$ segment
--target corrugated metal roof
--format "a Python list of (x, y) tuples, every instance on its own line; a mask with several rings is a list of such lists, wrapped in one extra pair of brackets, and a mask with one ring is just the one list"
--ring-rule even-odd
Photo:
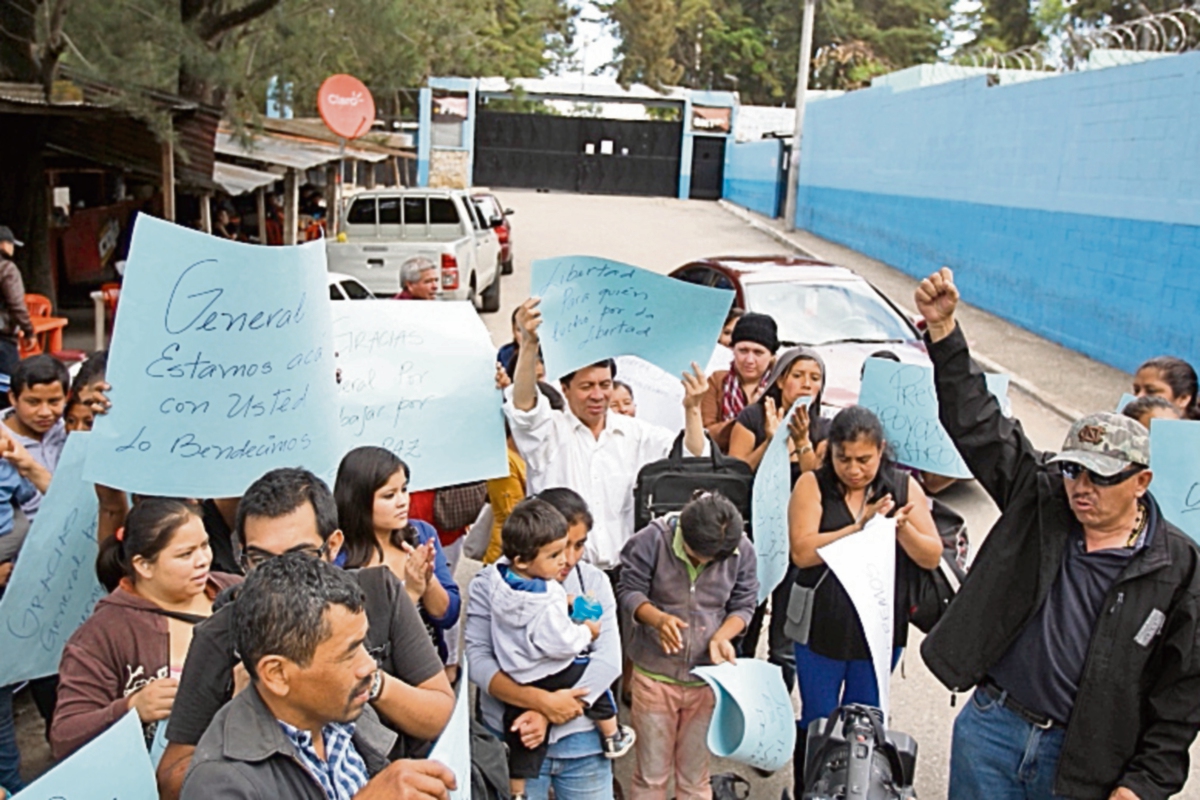
[(345, 146), (344, 154), (339, 145), (302, 137), (266, 132), (250, 134), (250, 144), (231, 130), (223, 128), (217, 132), (215, 150), (217, 154), (301, 170), (305, 170), (346, 157), (353, 158), (373, 163), (385, 160), (389, 156), (385, 150), (368, 150), (350, 145)]
[(212, 180), (228, 194), (235, 196), (256, 190), (260, 187), (272, 184), (280, 179), (279, 175), (223, 162), (215, 162)]

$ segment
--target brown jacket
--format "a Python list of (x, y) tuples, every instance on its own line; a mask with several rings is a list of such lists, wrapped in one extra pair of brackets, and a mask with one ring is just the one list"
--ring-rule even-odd
[(718, 370), (708, 377), (708, 388), (701, 401), (701, 411), (703, 423), (706, 430), (723, 453), (728, 453), (730, 438), (735, 419), (723, 420), (721, 416), (722, 408), (723, 384), (730, 370)]
[[(128, 712), (127, 697), (151, 682), (170, 676), (170, 653), (167, 617), (156, 611), (157, 605), (121, 586), (100, 600), (91, 616), (68, 640), (60, 663), (58, 697), (50, 733), (52, 753), (56, 760), (62, 760), (108, 728)], [(210, 573), (208, 594), (213, 597), (222, 589), (241, 581), (241, 577), (220, 573)], [(152, 725), (147, 727), (147, 733), (153, 735)]]
[(3, 309), (0, 309), (0, 336), (15, 340), (18, 330), (23, 331), (26, 337), (32, 339), (34, 334), (31, 320), (25, 301), (25, 289), (19, 269), (12, 260), (0, 257), (0, 300), (3, 304)]

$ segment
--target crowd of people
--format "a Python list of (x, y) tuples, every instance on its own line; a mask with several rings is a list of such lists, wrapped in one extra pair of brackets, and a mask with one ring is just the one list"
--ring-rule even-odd
[[(617, 380), (615, 361), (603, 360), (546, 383), (539, 343), (541, 312), (532, 298), (513, 314), (513, 340), (498, 353), (496, 381), (503, 393), (509, 472), (452, 499), (488, 504), (474, 526), (460, 523), (442, 491), (410, 493), (411, 467), (386, 448), (361, 446), (342, 458), (333, 487), (302, 467), (272, 469), (235, 498), (132, 497), (100, 485), (96, 574), (108, 593), (65, 645), (57, 675), (30, 682), (54, 758), (63, 760), (132, 711), (143, 725), (147, 746), (166, 741), (156, 771), (162, 799), (311, 797), (315, 800), (448, 797), (456, 774), (427, 756), (453, 714), (462, 650), (479, 697), (473, 714), (507, 748), (508, 790), (513, 798), (667, 800), (712, 797), (707, 736), (715, 695), (692, 669), (756, 656), (765, 625), (768, 656), (800, 696), (794, 793), (803, 796), (807, 726), (845, 703), (879, 704), (880, 691), (863, 627), (847, 590), (822, 558), (822, 548), (885, 516), (895, 523), (894, 665), (908, 643), (913, 577), (937, 567), (944, 553), (923, 475), (893, 462), (880, 419), (864, 407), (824, 408), (825, 363), (808, 347), (781, 350), (773, 318), (732, 312), (721, 341), (733, 351), (729, 368), (706, 377), (697, 365), (683, 376), (683, 435), (639, 419), (633, 388)], [(1188, 776), (1188, 750), (1200, 726), (1200, 549), (1166, 519), (1153, 496), (1148, 427), (1154, 418), (1200, 419), (1196, 372), (1180, 358), (1154, 357), (1137, 370), (1123, 413), (1096, 412), (1074, 423), (1059, 454), (1039, 453), (989, 392), (955, 317), (959, 291), (945, 268), (917, 288), (942, 423), (1000, 514), (960, 590), (920, 648), (924, 662), (953, 693), (972, 691), (954, 725), (949, 796), (957, 800), (1060, 797), (1156, 800), (1180, 792)], [(110, 408), (102, 352), (73, 379), (51, 356), (30, 357), (14, 366), (0, 443), (0, 593), (8, 583), (29, 520), (35, 519), (67, 438)], [(634, 530), (634, 491), (640, 469), (667, 456), (678, 437), (691, 457), (722, 452), (757, 469), (775, 433), (786, 437), (793, 486), (787, 508), (791, 563), (782, 583), (760, 607), (756, 549), (745, 510), (718, 492), (700, 490), (683, 506)], [(0, 784), (6, 795), (23, 789), (12, 715), (13, 686), (0, 689)], [(460, 554), (476, 526), (483, 569), (466, 582)], [(613, 760), (633, 758), (633, 779), (623, 792), (613, 779)], [(406, 274), (405, 297), (420, 299), (425, 270), (415, 263)]]

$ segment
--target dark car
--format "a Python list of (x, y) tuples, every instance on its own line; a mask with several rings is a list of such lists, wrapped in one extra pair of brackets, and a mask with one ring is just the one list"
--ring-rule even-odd
[(508, 275), (513, 273), (513, 266), (512, 229), (508, 217), (516, 212), (511, 209), (506, 209), (495, 195), (486, 193), (472, 194), (472, 199), (483, 214), (484, 218), (496, 232), (501, 249), (501, 259), (502, 275)]
[(786, 346), (806, 344), (818, 351), (826, 362), (825, 400), (831, 407), (844, 407), (857, 401), (863, 362), (875, 351), (890, 350), (904, 363), (930, 364), (921, 336), (921, 321), (910, 318), (871, 284), (852, 270), (822, 261), (790, 256), (735, 257), (708, 258), (687, 263), (670, 273), (671, 277), (692, 283), (735, 291), (737, 307), (772, 316), (777, 322), (780, 341)]

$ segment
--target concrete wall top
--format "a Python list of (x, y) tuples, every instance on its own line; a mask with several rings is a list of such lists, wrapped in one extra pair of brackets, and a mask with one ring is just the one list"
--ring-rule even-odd
[(1200, 226), (1200, 52), (1196, 52), (1151, 60), (1143, 63), (1058, 75), (1042, 80), (988, 87), (984, 76), (897, 92), (886, 86), (851, 93), (813, 105), (807, 114), (800, 183), (810, 186)]

